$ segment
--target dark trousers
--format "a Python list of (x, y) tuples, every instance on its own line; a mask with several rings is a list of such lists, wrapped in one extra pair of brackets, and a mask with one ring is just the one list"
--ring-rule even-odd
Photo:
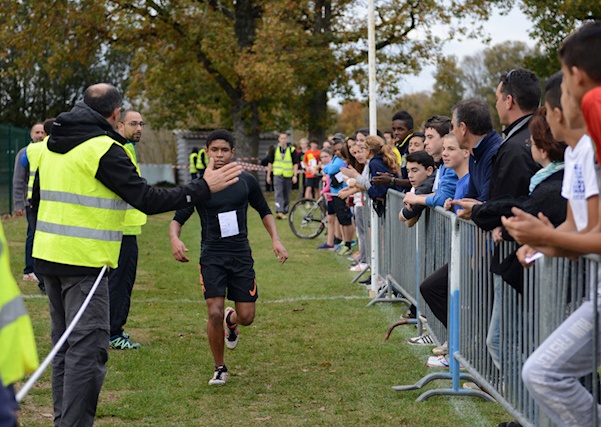
[[(65, 343), (54, 358), (52, 364), (52, 389), (54, 405), (54, 427), (87, 427), (93, 425), (99, 395), (106, 373), (106, 362), (108, 358), (109, 334), (109, 310), (108, 281), (105, 276), (101, 281), (87, 308)], [(44, 275), (50, 308), (52, 344), (56, 344), (77, 313), (91, 289), (97, 276), (54, 276)]]
[(15, 399), (14, 389), (12, 385), (4, 387), (0, 381), (0, 427), (16, 427), (17, 425), (15, 415), (15, 413), (19, 408)]
[(36, 219), (37, 219), (30, 206), (29, 205), (25, 207), (26, 217), (28, 225), (27, 230), (27, 234), (25, 246), (25, 267), (23, 271), (24, 274), (34, 273), (34, 261), (32, 256), (32, 252), (34, 236), (36, 225)]
[(448, 263), (434, 272), (423, 281), (420, 285), (420, 292), (436, 318), (447, 328), (448, 304)]
[(108, 284), (110, 300), (110, 337), (123, 333), (123, 326), (126, 324), (130, 308), (131, 296), (136, 276), (138, 257), (138, 249), (137, 240), (135, 235), (123, 235), (118, 263), (118, 267), (110, 271), (109, 275)]
[(289, 209), (290, 199), (290, 195), (292, 187), (292, 178), (286, 178), (282, 176), (274, 175), (273, 179), (275, 203), (275, 208), (276, 212), (283, 213), (288, 213)]

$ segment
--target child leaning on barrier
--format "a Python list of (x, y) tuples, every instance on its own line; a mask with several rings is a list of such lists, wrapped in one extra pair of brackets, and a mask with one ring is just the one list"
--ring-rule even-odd
[[(601, 408), (591, 394), (580, 383), (578, 379), (597, 370), (593, 363), (594, 332), (598, 343), (601, 338), (601, 333), (594, 315), (593, 301), (586, 301), (555, 330), (526, 361), (522, 371), (523, 381), (534, 399), (551, 419), (560, 426), (593, 426), (593, 405), (597, 405), (597, 416), (601, 415)], [(590, 188), (597, 184), (591, 164), (594, 154), (589, 139), (570, 148), (566, 153), (564, 196), (569, 200), (568, 215), (565, 223), (555, 229), (540, 213), (538, 218), (513, 208), (514, 217), (503, 220), (504, 226), (517, 241), (550, 256), (574, 256), (588, 252), (601, 253), (601, 242), (598, 199)], [(597, 157), (601, 159), (601, 56), (592, 52), (601, 52), (601, 21), (594, 21), (583, 25), (565, 39), (559, 51), (563, 74), (561, 103), (569, 126), (578, 128), (586, 125), (597, 148)], [(580, 107), (586, 123), (578, 122)], [(597, 361), (601, 359), (601, 353), (597, 345), (596, 352)], [(597, 283), (597, 296), (595, 303), (599, 304), (599, 283)], [(582, 169), (572, 168), (580, 160)], [(525, 248), (520, 259), (525, 262), (523, 256), (529, 252)], [(591, 198), (596, 202), (595, 208), (588, 202)], [(594, 289), (591, 296), (595, 299)]]
[[(412, 187), (411, 192), (420, 195), (430, 194), (435, 180), (435, 163), (433, 158), (424, 151), (418, 151), (407, 156), (407, 170)], [(406, 202), (404, 207), (399, 213), (399, 221), (404, 222), (409, 227), (413, 226), (417, 221), (422, 212), (425, 208), (425, 205), (413, 205)]]

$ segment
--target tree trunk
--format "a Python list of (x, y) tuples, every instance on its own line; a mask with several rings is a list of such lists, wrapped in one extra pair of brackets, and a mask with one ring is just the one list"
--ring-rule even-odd
[(240, 98), (232, 100), (232, 106), (231, 110), (233, 126), (233, 132), (236, 143), (236, 153), (237, 157), (257, 157), (259, 148), (260, 136), (260, 125), (258, 107), (257, 102), (248, 102)]
[(327, 90), (314, 89), (307, 101), (307, 106), (309, 113), (309, 117), (308, 128), (309, 138), (316, 138), (321, 144), (326, 138), (326, 130), (328, 126), (328, 113), (327, 100), (328, 102)]

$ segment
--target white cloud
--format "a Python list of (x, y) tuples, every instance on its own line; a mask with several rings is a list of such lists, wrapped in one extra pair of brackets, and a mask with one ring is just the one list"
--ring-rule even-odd
[[(455, 41), (448, 42), (445, 46), (444, 50), (447, 55), (455, 55), (460, 59), (467, 55), (475, 53), (482, 50), (487, 47), (507, 41), (522, 41), (532, 46), (536, 44), (530, 39), (528, 32), (531, 26), (531, 23), (518, 7), (513, 7), (510, 13), (502, 16), (497, 10), (493, 11), (491, 18), (484, 24), (484, 28), (490, 37), (490, 43), (486, 44), (482, 40), (472, 39), (466, 39), (459, 42)], [(431, 91), (434, 81), (433, 74), (435, 70), (435, 65), (429, 65), (423, 69), (419, 75), (413, 76), (403, 76), (402, 80), (399, 84), (403, 93), (412, 93), (422, 91)]]

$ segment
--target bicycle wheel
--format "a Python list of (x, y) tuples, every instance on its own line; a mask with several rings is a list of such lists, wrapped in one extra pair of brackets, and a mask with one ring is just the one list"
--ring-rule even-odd
[(325, 227), (325, 221), (326, 216), (325, 207), (317, 200), (309, 198), (303, 198), (294, 204), (289, 215), (289, 224), (292, 231), (298, 238), (311, 239), (316, 237), (322, 233)]

